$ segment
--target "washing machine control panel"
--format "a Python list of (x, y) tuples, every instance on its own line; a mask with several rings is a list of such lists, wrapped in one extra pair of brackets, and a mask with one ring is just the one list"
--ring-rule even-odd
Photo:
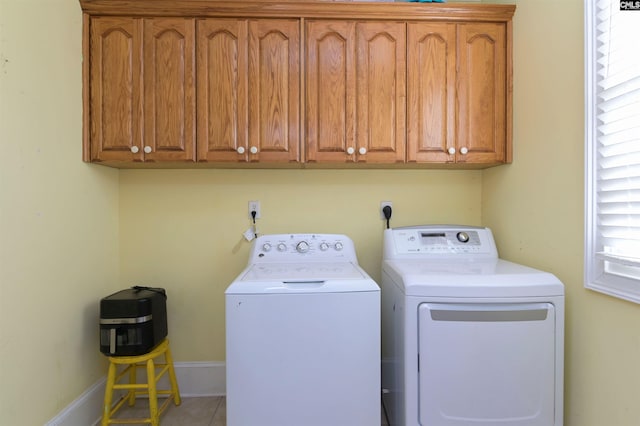
[(451, 256), (460, 256), (497, 257), (497, 250), (491, 232), (488, 228), (470, 227), (456, 227), (424, 226), (422, 227), (410, 227), (389, 229), (385, 231), (385, 258), (397, 258), (405, 255), (434, 256), (446, 257)]
[(354, 244), (350, 238), (344, 235), (336, 234), (274, 234), (260, 236), (256, 239), (252, 248), (250, 263), (274, 262), (319, 261), (327, 262), (334, 261), (348, 262), (352, 261), (357, 262)]

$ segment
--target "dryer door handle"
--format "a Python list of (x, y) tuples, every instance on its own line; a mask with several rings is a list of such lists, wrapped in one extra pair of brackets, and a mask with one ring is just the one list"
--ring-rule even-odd
[(532, 304), (476, 304), (472, 305), (454, 304), (440, 304), (430, 310), (431, 319), (435, 321), (490, 322), (506, 322), (529, 321), (545, 321), (548, 315), (549, 307), (549, 303), (534, 303)]

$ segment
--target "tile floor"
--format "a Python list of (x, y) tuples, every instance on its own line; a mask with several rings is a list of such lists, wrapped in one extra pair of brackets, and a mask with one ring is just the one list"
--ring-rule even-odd
[[(162, 426), (226, 426), (226, 406), (224, 397), (183, 397), (182, 402), (180, 406), (176, 406), (171, 402), (163, 414), (160, 422)], [(148, 400), (142, 399), (138, 399), (134, 407), (129, 407), (125, 404), (117, 413), (116, 418), (122, 419), (148, 416)], [(386, 426), (388, 424), (385, 419), (384, 412), (381, 413), (382, 422), (382, 426)]]

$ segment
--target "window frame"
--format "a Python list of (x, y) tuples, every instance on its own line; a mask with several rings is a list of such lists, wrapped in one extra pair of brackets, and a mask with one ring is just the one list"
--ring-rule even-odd
[(596, 183), (598, 167), (597, 118), (598, 85), (596, 63), (597, 33), (596, 26), (597, 0), (584, 0), (585, 10), (584, 28), (585, 42), (585, 259), (584, 284), (586, 288), (636, 303), (640, 303), (640, 279), (628, 278), (612, 274), (608, 274), (605, 270), (605, 260), (597, 254), (598, 250), (597, 239), (598, 230), (597, 213), (597, 187)]

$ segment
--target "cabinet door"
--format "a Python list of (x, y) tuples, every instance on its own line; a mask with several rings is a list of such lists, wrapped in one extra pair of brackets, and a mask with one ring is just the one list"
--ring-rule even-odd
[[(306, 148), (306, 161), (311, 162), (344, 162), (355, 160), (355, 139), (356, 107), (355, 95), (356, 85), (355, 52), (355, 23), (346, 21), (311, 21), (306, 24)], [(351, 155), (346, 152), (350, 147), (353, 152)]]
[(248, 29), (249, 35), (248, 58), (248, 132), (249, 160), (264, 162), (299, 162), (300, 154), (300, 21), (296, 19), (287, 20), (267, 19), (249, 20)]
[[(506, 43), (506, 25), (485, 23), (458, 24), (458, 60), (459, 64), (458, 87), (458, 148), (457, 161), (471, 163), (498, 163), (505, 162), (506, 141), (506, 88), (507, 84), (506, 67), (507, 60)], [(465, 147), (468, 153), (463, 155)]]
[(247, 135), (248, 118), (247, 109), (247, 50), (248, 44), (246, 20), (228, 19), (207, 19), (197, 21), (197, 88), (198, 127), (197, 155), (198, 161), (227, 162), (246, 162), (248, 158)]
[[(143, 161), (142, 140), (142, 20), (130, 18), (97, 17), (90, 20), (90, 75), (89, 80), (90, 102), (90, 161)], [(132, 153), (132, 147), (138, 148), (138, 153)]]
[(193, 19), (173, 18), (156, 18), (144, 20), (144, 118), (145, 126), (144, 143), (145, 161), (194, 161), (195, 154), (195, 32)]
[(357, 41), (357, 161), (371, 163), (401, 163), (405, 161), (406, 81), (406, 24), (399, 22), (363, 22), (356, 25)]
[(408, 101), (407, 124), (407, 161), (423, 163), (434, 162), (443, 163), (455, 161), (455, 155), (449, 154), (449, 148), (455, 149), (456, 101), (456, 25), (448, 23), (413, 23), (408, 23), (408, 60), (407, 93)]

